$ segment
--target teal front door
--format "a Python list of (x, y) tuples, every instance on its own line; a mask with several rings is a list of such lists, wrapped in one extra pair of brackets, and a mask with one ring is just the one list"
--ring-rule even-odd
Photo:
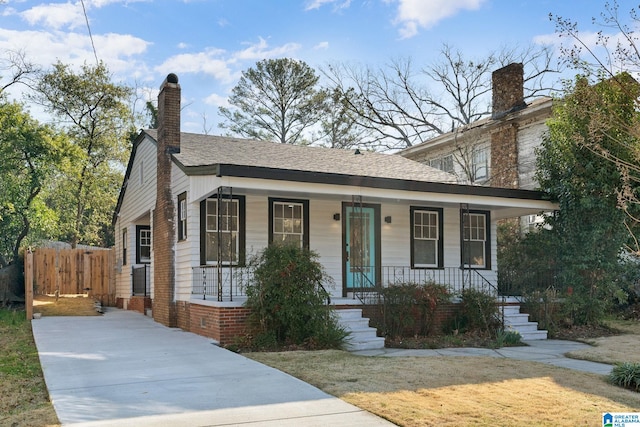
[(380, 244), (379, 240), (380, 218), (378, 205), (359, 205), (345, 204), (343, 208), (344, 226), (343, 241), (344, 245), (343, 266), (343, 294), (356, 290), (361, 290), (376, 286), (378, 280), (380, 267), (379, 252)]

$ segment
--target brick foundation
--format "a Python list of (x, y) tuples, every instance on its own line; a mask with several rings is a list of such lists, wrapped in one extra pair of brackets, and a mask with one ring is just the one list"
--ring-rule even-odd
[(152, 309), (152, 301), (150, 297), (138, 296), (132, 296), (129, 300), (127, 307), (128, 310), (135, 311), (140, 313), (145, 314), (147, 309)]
[(245, 333), (246, 320), (250, 311), (247, 307), (222, 307), (196, 304), (184, 301), (179, 301), (175, 303), (175, 309), (177, 322), (177, 326), (184, 330), (216, 340), (221, 346), (233, 344), (237, 338), (243, 336)]
[[(177, 326), (182, 329), (217, 341), (222, 346), (233, 344), (246, 333), (246, 323), (250, 310), (245, 307), (222, 307), (197, 304), (178, 300), (175, 304), (176, 310)], [(447, 303), (438, 307), (434, 323), (434, 331), (441, 331), (448, 321), (455, 316), (460, 306), (456, 303)], [(333, 307), (337, 310), (354, 308), (362, 310), (364, 317), (369, 318), (371, 326), (381, 323), (382, 314), (377, 305), (340, 305)], [(129, 300), (128, 309), (141, 312), (143, 297), (133, 297)]]

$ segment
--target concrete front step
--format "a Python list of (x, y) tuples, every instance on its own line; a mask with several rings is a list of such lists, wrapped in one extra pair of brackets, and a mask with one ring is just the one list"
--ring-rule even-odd
[(538, 330), (538, 323), (529, 321), (529, 315), (525, 313), (520, 313), (520, 306), (517, 302), (519, 301), (517, 297), (507, 297), (507, 305), (501, 308), (502, 312), (504, 315), (504, 322), (505, 328), (516, 331), (520, 334), (522, 341), (541, 340), (547, 339), (547, 330)]
[(377, 332), (376, 328), (369, 327), (369, 319), (363, 318), (361, 309), (346, 309), (342, 310), (337, 310), (339, 324), (351, 333), (350, 334), (345, 345), (345, 350), (352, 351), (379, 349), (384, 348), (385, 339), (381, 337), (377, 337)]
[(539, 330), (535, 331), (532, 331), (528, 332), (520, 333), (522, 342), (523, 341), (545, 340), (546, 340), (548, 332), (545, 330)]

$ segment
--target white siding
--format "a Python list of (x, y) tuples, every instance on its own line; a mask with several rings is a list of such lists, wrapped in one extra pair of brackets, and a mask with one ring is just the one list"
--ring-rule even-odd
[[(199, 204), (192, 202), (189, 185), (189, 177), (184, 174), (175, 164), (172, 164), (172, 195), (174, 203), (175, 227), (174, 241), (175, 259), (175, 300), (189, 300), (191, 294), (192, 280), (192, 273), (191, 268), (197, 264), (193, 264), (193, 254), (199, 254)], [(178, 214), (178, 195), (187, 192), (187, 236), (185, 240), (179, 242), (177, 239), (179, 223)]]
[(519, 164), (518, 169), (520, 184), (520, 188), (527, 189), (535, 189), (537, 185), (534, 178), (536, 167), (536, 155), (535, 151), (541, 144), (547, 129), (545, 122), (538, 122), (531, 125), (520, 129), (518, 135), (518, 160)]
[[(151, 219), (151, 212), (155, 206), (156, 186), (156, 146), (150, 139), (145, 139), (138, 145), (120, 208), (114, 231), (115, 235), (116, 259), (117, 270), (116, 277), (116, 297), (128, 299), (131, 295), (131, 269), (136, 260), (136, 225), (150, 225)], [(124, 266), (122, 250), (122, 231), (126, 227), (128, 239), (126, 264)], [(153, 273), (150, 278), (153, 280)]]
[(310, 218), (310, 249), (318, 253), (328, 275), (332, 277), (334, 284), (333, 289), (327, 289), (334, 295), (341, 295), (342, 291), (342, 229), (341, 227), (342, 221), (335, 221), (332, 216), (336, 213), (341, 213), (342, 204), (340, 200), (316, 200), (310, 200), (309, 214)]

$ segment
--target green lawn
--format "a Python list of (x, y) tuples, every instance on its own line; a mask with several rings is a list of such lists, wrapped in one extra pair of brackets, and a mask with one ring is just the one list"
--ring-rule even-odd
[(47, 426), (60, 425), (50, 400), (49, 399), (31, 329), (31, 324), (27, 321), (24, 310), (11, 310), (0, 308), (0, 364), (0, 425), (7, 426)]

